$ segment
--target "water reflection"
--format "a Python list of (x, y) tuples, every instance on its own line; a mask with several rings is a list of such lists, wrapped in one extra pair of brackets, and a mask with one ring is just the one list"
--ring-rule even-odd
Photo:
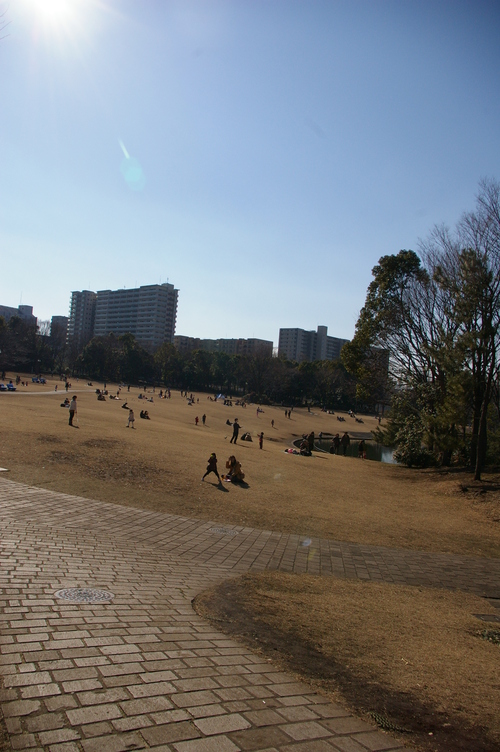
[[(366, 459), (376, 461), (392, 464), (397, 464), (393, 456), (394, 448), (386, 447), (373, 441), (365, 441)], [(354, 457), (358, 458), (358, 448), (359, 440), (351, 438), (351, 442), (346, 452), (346, 456)], [(327, 452), (329, 452), (331, 445), (331, 440), (315, 441), (316, 446)], [(341, 448), (339, 453), (343, 454), (343, 449)]]

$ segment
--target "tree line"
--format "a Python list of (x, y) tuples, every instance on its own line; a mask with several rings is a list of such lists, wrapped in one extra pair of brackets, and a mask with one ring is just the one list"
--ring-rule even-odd
[(472, 466), (478, 480), (487, 460), (498, 462), (500, 443), (500, 379), (498, 355), (500, 316), (500, 184), (493, 180), (483, 180), (479, 186), (476, 209), (463, 214), (453, 231), (443, 226), (435, 228), (421, 245), (419, 255), (410, 249), (382, 257), (372, 271), (373, 277), (357, 322), (353, 340), (342, 349), (342, 361), (348, 371), (357, 377), (357, 399), (367, 399), (377, 381), (376, 353), (383, 350), (389, 353), (390, 418), (386, 427), (378, 431), (378, 438), (386, 444), (397, 447), (396, 458), (410, 466), (423, 466), (439, 462), (448, 466), (452, 461)]
[(276, 402), (291, 405), (313, 403), (329, 409), (356, 408), (356, 377), (348, 372), (340, 361), (321, 361), (297, 363), (278, 358), (259, 355), (244, 356), (198, 350), (181, 354), (172, 344), (163, 344), (153, 353), (142, 347), (131, 334), (98, 336), (91, 339), (80, 352), (68, 345), (59, 331), (51, 332), (49, 322), (41, 322), (37, 327), (14, 317), (6, 323), (0, 317), (0, 370), (37, 373), (62, 373), (98, 381), (140, 385), (153, 384), (194, 391), (209, 391), (227, 394), (249, 395), (262, 403)]

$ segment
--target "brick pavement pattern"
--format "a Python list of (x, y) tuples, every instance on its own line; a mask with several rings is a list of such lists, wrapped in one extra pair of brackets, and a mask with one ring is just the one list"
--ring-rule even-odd
[[(17, 484), (0, 479), (1, 562), (0, 587), (1, 624), (0, 643), (0, 673), (3, 679), (0, 699), (13, 749), (35, 752), (117, 752), (145, 749), (167, 752), (375, 752), (409, 750), (392, 737), (351, 715), (201, 620), (191, 608), (191, 599), (201, 590), (242, 571), (274, 569), (459, 588), (494, 598), (500, 597), (500, 561), (361, 546), (212, 523), (96, 501)], [(111, 591), (115, 597), (106, 602), (77, 604), (56, 598), (57, 590), (76, 587)]]

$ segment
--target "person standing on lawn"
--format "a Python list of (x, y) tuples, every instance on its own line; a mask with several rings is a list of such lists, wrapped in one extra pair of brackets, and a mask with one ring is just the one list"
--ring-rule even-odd
[(237, 443), (237, 439), (239, 434), (240, 426), (238, 422), (238, 419), (236, 418), (233, 424), (233, 434), (230, 443)]
[(73, 420), (74, 418), (77, 414), (77, 397), (78, 396), (74, 395), (70, 403), (69, 410), (69, 425), (73, 427)]

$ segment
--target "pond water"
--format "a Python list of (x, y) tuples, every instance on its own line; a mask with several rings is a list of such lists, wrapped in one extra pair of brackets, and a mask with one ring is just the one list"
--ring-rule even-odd
[[(386, 447), (373, 441), (365, 441), (366, 453), (366, 458), (369, 460), (382, 462), (392, 464), (397, 464), (393, 456), (394, 448)], [(346, 456), (357, 457), (359, 440), (355, 439), (351, 439), (350, 445), (347, 449)], [(331, 446), (331, 440), (316, 441), (315, 445), (328, 452)], [(342, 447), (340, 452), (343, 453)]]

